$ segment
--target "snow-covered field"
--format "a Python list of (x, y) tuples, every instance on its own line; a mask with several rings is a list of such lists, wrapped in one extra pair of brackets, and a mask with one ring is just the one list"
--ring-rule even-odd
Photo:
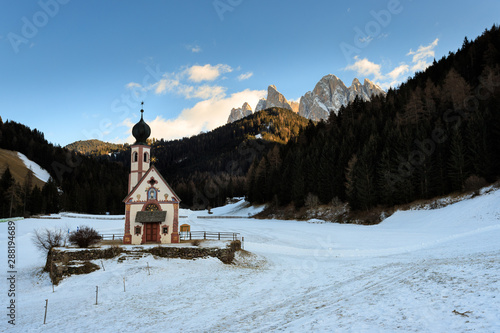
[[(29, 219), (17, 222), (17, 257), (16, 330), (20, 332), (228, 332), (265, 332), (269, 331), (318, 332), (466, 332), (500, 332), (500, 189), (478, 197), (453, 204), (441, 209), (399, 212), (375, 226), (344, 225), (314, 222), (240, 219), (198, 219), (204, 212), (181, 211), (181, 223), (190, 223), (193, 230), (228, 231), (239, 232), (245, 238), (244, 247), (253, 254), (238, 257), (238, 265), (224, 265), (216, 258), (193, 260), (155, 259), (151, 256), (118, 264), (116, 259), (104, 261), (105, 268), (88, 275), (73, 276), (62, 281), (53, 292), (47, 274), (39, 272), (45, 261), (35, 250), (30, 239), (35, 228), (55, 226), (75, 230), (76, 226), (91, 225), (103, 233), (120, 233), (123, 227), (123, 220), (106, 220), (63, 217), (59, 220)], [(241, 202), (213, 210), (214, 215), (246, 216), (256, 211)], [(6, 314), (8, 284), (6, 279), (2, 278), (1, 302), (3, 311), (0, 330), (9, 330)], [(0, 223), (2, 261), (4, 278), (7, 271), (7, 223)], [(43, 325), (45, 299), (49, 300), (46, 325)], [(99, 285), (99, 304), (95, 305), (95, 287)], [(152, 267), (149, 276), (146, 266)], [(123, 277), (126, 284), (126, 293), (123, 287)]]

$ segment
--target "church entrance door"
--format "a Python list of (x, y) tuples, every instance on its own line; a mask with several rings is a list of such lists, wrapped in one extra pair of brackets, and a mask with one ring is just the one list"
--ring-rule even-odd
[(158, 240), (159, 234), (159, 223), (145, 223), (146, 242), (159, 242), (159, 238)]

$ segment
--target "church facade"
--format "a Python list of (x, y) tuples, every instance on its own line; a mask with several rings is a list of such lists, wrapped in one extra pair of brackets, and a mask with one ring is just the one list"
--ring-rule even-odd
[(131, 147), (131, 170), (129, 176), (128, 194), (124, 200), (125, 206), (125, 226), (123, 244), (179, 243), (178, 224), (178, 214), (180, 199), (151, 162), (150, 146), (146, 144), (151, 132), (150, 128), (143, 120), (143, 111), (141, 108), (141, 120), (131, 129), (136, 141)]

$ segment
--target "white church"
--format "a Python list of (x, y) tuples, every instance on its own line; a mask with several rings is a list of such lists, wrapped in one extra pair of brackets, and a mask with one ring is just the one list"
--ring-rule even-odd
[(128, 194), (124, 200), (125, 204), (125, 226), (123, 244), (167, 243), (179, 243), (178, 224), (179, 198), (166, 181), (151, 162), (150, 147), (146, 142), (151, 133), (151, 129), (143, 119), (143, 109), (141, 109), (141, 120), (132, 128), (132, 133), (136, 140), (131, 147), (131, 170), (129, 176)]

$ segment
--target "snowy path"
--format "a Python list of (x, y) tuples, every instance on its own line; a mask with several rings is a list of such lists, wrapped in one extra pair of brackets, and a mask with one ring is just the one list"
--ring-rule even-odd
[[(119, 264), (116, 260), (104, 260), (106, 271), (100, 270), (88, 275), (64, 279), (53, 294), (47, 275), (38, 273), (44, 261), (34, 250), (30, 240), (33, 229), (42, 226), (60, 226), (71, 229), (84, 224), (93, 226), (103, 233), (121, 233), (123, 221), (73, 219), (64, 217), (60, 220), (26, 220), (17, 222), (19, 263), (18, 288), (18, 313), (16, 329), (20, 332), (158, 331), (173, 332), (263, 332), (267, 331), (382, 332), (464, 332), (469, 331), (500, 332), (500, 190), (437, 210), (400, 212), (376, 226), (321, 224), (293, 221), (238, 219), (197, 219), (203, 212), (183, 211), (181, 223), (190, 223), (193, 230), (234, 231), (245, 236), (245, 248), (254, 255), (238, 258), (242, 265), (225, 265), (215, 258), (191, 261), (155, 259), (151, 256)], [(213, 210), (215, 215), (248, 215), (247, 211), (234, 205)], [(50, 299), (47, 324), (43, 325), (43, 308), (46, 299)], [(99, 285), (99, 305), (95, 305), (95, 285)], [(5, 318), (0, 324), (0, 332), (7, 329)], [(6, 235), (6, 223), (0, 225), (1, 234)], [(7, 304), (6, 293), (2, 292), (1, 304)], [(3, 235), (0, 246), (6, 250), (6, 239)], [(151, 266), (151, 275), (147, 274), (146, 265)], [(122, 290), (125, 276), (127, 292)], [(3, 250), (1, 262), (7, 261)], [(454, 311), (467, 314), (462, 316)]]

